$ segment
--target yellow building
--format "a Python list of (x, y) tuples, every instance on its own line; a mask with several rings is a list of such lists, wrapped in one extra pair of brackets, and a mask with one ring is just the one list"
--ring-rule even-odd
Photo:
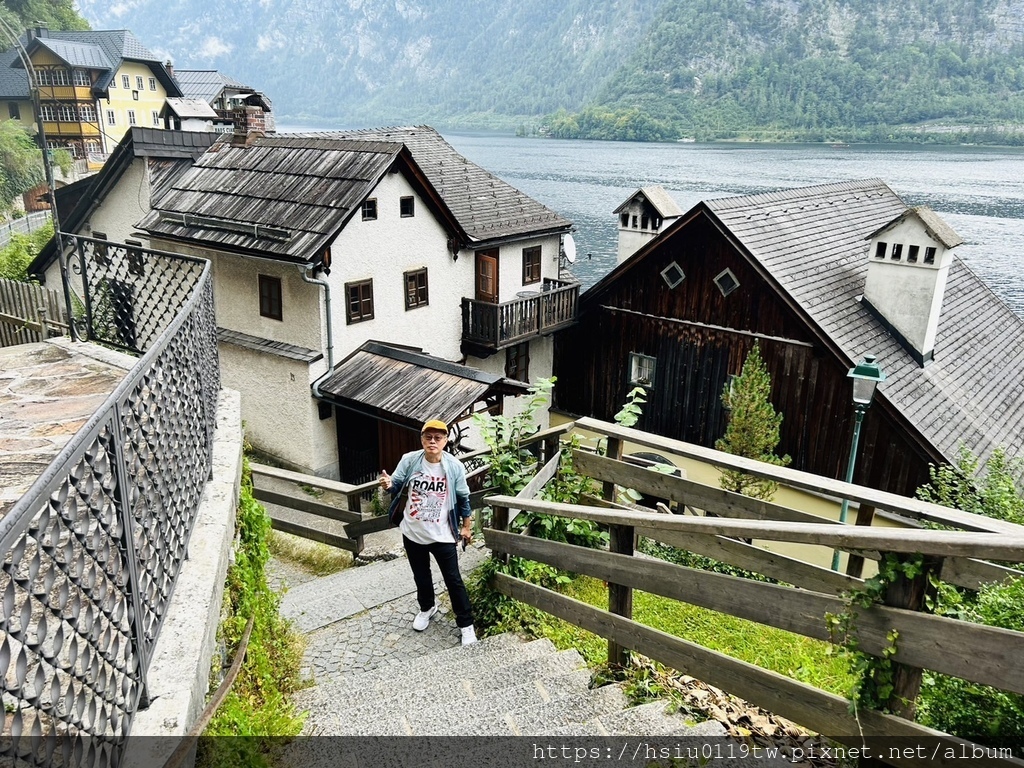
[[(131, 126), (163, 127), (162, 115), (167, 97), (182, 96), (181, 89), (164, 64), (150, 52), (127, 30), (91, 31), (52, 31), (40, 26), (27, 32), (22, 42), (35, 71), (40, 113), (48, 147), (52, 149), (67, 149), (75, 159), (85, 159), (91, 169), (97, 169)], [(31, 129), (36, 126), (27, 73), (16, 50), (11, 48), (0, 57), (0, 100), (7, 101), (7, 109), (0, 108), (0, 120), (16, 119)]]

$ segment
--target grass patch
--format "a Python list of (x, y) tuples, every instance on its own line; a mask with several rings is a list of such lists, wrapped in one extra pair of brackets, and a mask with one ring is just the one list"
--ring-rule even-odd
[(220, 628), (221, 637), (228, 648), (236, 649), (249, 617), (256, 616), (244, 664), (232, 688), (205, 731), (203, 736), (243, 738), (205, 738), (200, 741), (199, 765), (220, 768), (271, 766), (273, 747), (282, 743), (281, 737), (297, 736), (302, 727), (302, 718), (296, 714), (289, 696), (301, 686), (299, 671), (302, 654), (301, 638), (279, 614), (279, 598), (267, 585), (264, 569), (269, 557), (270, 520), (262, 506), (253, 498), (251, 474), (245, 462), (236, 523), (239, 542), (227, 579), (225, 615)]
[(352, 566), (353, 558), (350, 552), (292, 535), (273, 530), (269, 540), (269, 550), (271, 555), (280, 560), (286, 561), (315, 576), (326, 576), (340, 571)]
[[(846, 660), (827, 643), (641, 591), (635, 590), (633, 600), (633, 618), (638, 622), (841, 696), (846, 696), (853, 681)], [(537, 632), (550, 639), (559, 649), (576, 648), (592, 667), (607, 663), (607, 643), (605, 639), (546, 614), (535, 624)], [(564, 594), (597, 607), (608, 608), (607, 588), (602, 581), (580, 575), (561, 590)]]

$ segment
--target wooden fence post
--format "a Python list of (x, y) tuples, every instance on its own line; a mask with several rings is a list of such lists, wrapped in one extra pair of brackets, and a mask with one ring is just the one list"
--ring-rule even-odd
[[(609, 612), (632, 620), (633, 591), (631, 587), (612, 583), (608, 583), (609, 603)], [(623, 525), (610, 525), (609, 530), (609, 552), (631, 556), (634, 554), (635, 530), (633, 526)], [(608, 663), (623, 666), (629, 663), (629, 649), (610, 639), (608, 645)]]
[[(606, 457), (615, 460), (621, 460), (623, 447), (620, 439), (608, 436), (606, 448)], [(615, 483), (605, 481), (602, 485), (602, 494), (604, 499), (608, 501), (615, 501)]]
[[(509, 508), (506, 506), (492, 506), (491, 527), (496, 530), (504, 532), (508, 532), (509, 516)], [(509, 556), (506, 552), (500, 554), (493, 554), (492, 557), (496, 557), (503, 564), (509, 563)]]
[[(864, 504), (859, 504), (855, 525), (862, 526), (872, 526), (875, 509), (875, 507)], [(862, 576), (864, 561), (863, 556), (851, 553), (848, 557), (846, 574), (859, 578)]]

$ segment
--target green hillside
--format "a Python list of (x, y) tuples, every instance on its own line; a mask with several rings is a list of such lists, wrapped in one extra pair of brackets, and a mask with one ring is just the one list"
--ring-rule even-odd
[(565, 137), (670, 139), (687, 136), (702, 140), (718, 138), (785, 139), (836, 141), (859, 140), (993, 141), (1024, 144), (1024, 28), (1021, 4), (995, 0), (905, 0), (898, 4), (876, 0), (804, 0), (751, 3), (744, 0), (666, 0), (645, 39), (587, 107), (574, 114), (559, 112), (544, 121), (553, 135)]

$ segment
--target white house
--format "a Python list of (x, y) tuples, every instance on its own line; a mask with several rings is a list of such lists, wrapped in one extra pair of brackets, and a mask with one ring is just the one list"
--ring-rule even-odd
[[(560, 241), (572, 224), (459, 155), (431, 128), (371, 132), (270, 136), (234, 134), (217, 141), (190, 170), (179, 176), (138, 225), (151, 236), (151, 246), (212, 259), (224, 385), (240, 390), (248, 437), (257, 448), (301, 470), (357, 482), (394, 463), (401, 452), (417, 446), (423, 401), (433, 403), (432, 415), (462, 424), (474, 410), (503, 408), (503, 396), (523, 391), (522, 382), (551, 374), (551, 333), (574, 322), (578, 285), (558, 281)], [(397, 400), (385, 396), (414, 378), (420, 385)], [(376, 381), (376, 387), (352, 387), (354, 369), (357, 381)], [(373, 353), (360, 354), (369, 339), (377, 343)]]

